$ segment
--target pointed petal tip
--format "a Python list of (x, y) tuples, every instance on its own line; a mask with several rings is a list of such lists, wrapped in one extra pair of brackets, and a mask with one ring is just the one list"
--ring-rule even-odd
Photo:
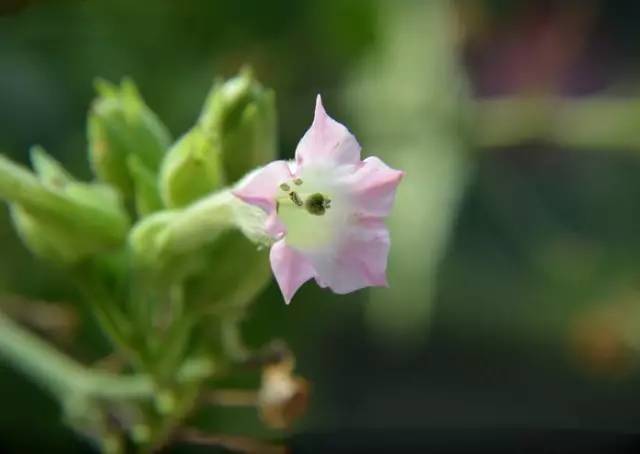
[(287, 306), (302, 285), (314, 276), (315, 272), (311, 264), (303, 254), (287, 245), (282, 239), (272, 245), (270, 252), (270, 257), (271, 267), (277, 283)]
[(393, 173), (392, 181), (397, 184), (399, 184), (405, 176), (406, 174), (406, 172), (401, 170), (394, 170)]
[(398, 170), (391, 168), (387, 168), (379, 177), (377, 182), (380, 184), (390, 184), (394, 186), (394, 187), (398, 185), (406, 175), (406, 171)]
[(314, 123), (324, 120), (327, 116), (327, 114), (322, 102), (321, 94), (317, 94), (316, 98), (316, 102), (314, 116)]
[(278, 282), (285, 305), (289, 306), (293, 298), (297, 292), (299, 288), (283, 288)]

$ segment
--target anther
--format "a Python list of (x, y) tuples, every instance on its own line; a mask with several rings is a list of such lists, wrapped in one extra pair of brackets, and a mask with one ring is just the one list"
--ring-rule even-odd
[(293, 183), (298, 186), (303, 184), (303, 182), (301, 178), (297, 178), (293, 180)]
[(288, 184), (284, 183), (283, 183), (279, 186), (282, 191), (286, 191), (286, 192), (290, 191), (290, 186)]
[(291, 191), (289, 195), (291, 200), (292, 200), (295, 205), (300, 207), (304, 205), (304, 203), (299, 196), (295, 191)]

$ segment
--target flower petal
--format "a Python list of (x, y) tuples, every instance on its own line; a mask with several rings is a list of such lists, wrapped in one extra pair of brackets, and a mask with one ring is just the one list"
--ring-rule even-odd
[(385, 217), (389, 215), (394, 201), (396, 189), (404, 175), (404, 172), (392, 169), (377, 157), (369, 157), (363, 161), (361, 166), (354, 173), (347, 177), (347, 184), (350, 189), (355, 210), (361, 217)]
[(298, 167), (319, 163), (325, 165), (357, 165), (360, 161), (360, 145), (346, 127), (329, 117), (324, 108), (319, 94), (317, 98), (314, 119), (310, 128), (301, 139), (296, 149), (295, 156)]
[(310, 258), (316, 271), (316, 280), (321, 287), (328, 287), (337, 294), (345, 294), (369, 286), (387, 286), (386, 275), (386, 268), (390, 242), (388, 230), (382, 221), (378, 219), (359, 219), (349, 230), (343, 239), (341, 247), (332, 253), (312, 254)]
[(286, 302), (288, 304), (300, 286), (315, 275), (315, 271), (310, 261), (301, 253), (295, 249), (287, 245), (284, 240), (279, 240), (271, 247), (270, 254), (271, 267)]
[(268, 216), (265, 223), (265, 232), (269, 235), (276, 239), (280, 239), (285, 235), (287, 231), (286, 227), (278, 216), (277, 210), (273, 209)]
[(240, 182), (232, 192), (237, 197), (245, 202), (259, 207), (269, 214), (275, 210), (276, 203), (275, 199), (279, 189), (280, 184), (291, 179), (292, 177), (288, 163), (282, 160), (278, 160), (271, 163), (257, 170)]

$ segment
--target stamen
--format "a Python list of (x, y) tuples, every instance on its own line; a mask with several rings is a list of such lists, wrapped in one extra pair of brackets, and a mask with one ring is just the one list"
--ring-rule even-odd
[(305, 202), (305, 207), (307, 211), (311, 214), (316, 215), (323, 215), (328, 207), (327, 204), (328, 199), (326, 199), (323, 195), (319, 193), (315, 193), (308, 197)]
[(303, 180), (301, 178), (297, 178), (293, 180), (293, 183), (298, 186), (303, 184)]
[(279, 185), (280, 189), (287, 192), (290, 191), (290, 186), (288, 184), (284, 183), (283, 183)]
[(304, 205), (304, 203), (297, 193), (295, 191), (291, 191), (289, 195), (291, 200), (292, 200), (295, 205), (300, 207)]

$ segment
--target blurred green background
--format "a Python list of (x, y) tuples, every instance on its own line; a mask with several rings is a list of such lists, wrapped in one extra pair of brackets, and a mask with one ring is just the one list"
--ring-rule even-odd
[[(263, 84), (276, 89), (282, 157), (288, 158), (311, 121), (314, 96), (321, 92), (328, 112), (355, 132), (366, 155), (376, 155), (408, 173), (399, 190), (391, 226), (390, 289), (374, 289), (340, 297), (306, 284), (288, 308), (274, 283), (259, 297), (243, 329), (249, 343), (257, 347), (275, 337), (287, 340), (297, 355), (297, 370), (314, 384), (309, 414), (289, 435), (265, 430), (254, 411), (211, 408), (197, 416), (197, 423), (211, 431), (290, 439), (306, 450), (319, 442), (314, 433), (358, 437), (381, 428), (419, 438), (422, 430), (479, 428), (486, 432), (511, 426), (525, 430), (571, 429), (638, 432), (640, 388), (640, 242), (636, 241), (640, 219), (640, 64), (639, 7), (634, 1), (492, 1), (252, 0), (233, 2), (218, 0), (0, 0), (0, 151), (26, 164), (29, 145), (41, 144), (77, 175), (87, 178), (85, 124), (96, 76), (115, 81), (131, 75), (148, 103), (178, 137), (194, 122), (214, 76), (232, 76), (244, 64), (250, 64)], [(43, 448), (69, 452), (90, 449), (64, 427), (54, 402), (15, 372), (0, 363), (0, 446), (17, 453)], [(4, 208), (0, 213), (0, 309), (21, 313), (17, 295), (76, 308), (78, 296), (59, 270), (36, 263), (16, 238)], [(80, 313), (75, 330), (54, 339), (60, 347), (88, 363), (101, 358), (107, 346), (87, 314)]]

